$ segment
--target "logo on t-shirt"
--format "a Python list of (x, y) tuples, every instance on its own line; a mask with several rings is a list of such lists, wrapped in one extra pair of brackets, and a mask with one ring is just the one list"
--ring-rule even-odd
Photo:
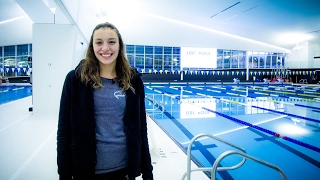
[(121, 90), (116, 91), (114, 92), (114, 96), (118, 99), (121, 97), (125, 97), (125, 93)]

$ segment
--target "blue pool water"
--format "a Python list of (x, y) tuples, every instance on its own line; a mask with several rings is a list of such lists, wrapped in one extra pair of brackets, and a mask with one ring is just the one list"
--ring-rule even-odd
[(11, 101), (17, 100), (25, 97), (33, 95), (32, 94), (32, 86), (30, 85), (0, 85), (0, 105), (6, 103), (7, 103)]
[[(158, 125), (173, 138), (179, 147), (186, 151), (190, 140), (195, 136), (203, 133), (213, 135), (245, 149), (247, 154), (268, 162), (279, 167), (289, 180), (312, 179), (319, 179), (320, 170), (320, 87), (284, 85), (253, 85), (241, 85), (179, 84), (146, 84), (146, 105), (147, 111)], [(221, 171), (216, 173), (218, 179), (257, 179), (261, 180), (282, 179), (277, 171), (252, 161), (248, 160), (237, 170)], [(192, 145), (192, 155), (196, 163), (204, 167), (210, 167), (219, 155), (228, 150), (235, 150), (234, 148), (209, 138), (203, 138)], [(242, 160), (239, 156), (233, 155), (222, 160), (220, 166), (234, 166)]]

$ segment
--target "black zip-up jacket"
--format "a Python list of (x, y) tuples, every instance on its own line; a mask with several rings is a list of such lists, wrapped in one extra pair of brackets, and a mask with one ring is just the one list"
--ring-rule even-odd
[[(84, 84), (80, 81), (80, 77), (76, 74), (76, 70), (72, 70), (67, 75), (63, 86), (60, 104), (59, 118), (57, 136), (57, 156), (58, 172), (61, 179), (76, 180), (81, 179), (92, 180), (95, 174), (96, 154), (95, 118), (94, 116), (93, 93), (93, 88)], [(152, 167), (147, 135), (147, 128), (145, 106), (144, 97), (145, 99), (144, 86), (139, 73), (132, 68), (134, 75), (130, 82), (135, 91), (128, 89), (126, 92), (126, 107), (124, 119), (125, 130), (127, 141), (128, 156), (127, 171), (129, 177), (138, 177), (142, 172), (142, 178), (148, 180), (153, 180)]]

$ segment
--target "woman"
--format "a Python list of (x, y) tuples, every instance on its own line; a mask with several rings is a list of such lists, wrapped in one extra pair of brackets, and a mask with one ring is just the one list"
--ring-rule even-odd
[(109, 23), (103, 23), (97, 25), (93, 30), (86, 54), (86, 58), (80, 62), (76, 69), (69, 72), (66, 77), (62, 92), (60, 106), (57, 136), (57, 154), (58, 172), (61, 179), (84, 179), (89, 180), (93, 179), (120, 180), (134, 179), (142, 173), (142, 178), (152, 180), (153, 178), (151, 161), (147, 136), (147, 129), (144, 96), (144, 86), (139, 74), (135, 69), (130, 67), (125, 56), (124, 44), (120, 34), (116, 27)]

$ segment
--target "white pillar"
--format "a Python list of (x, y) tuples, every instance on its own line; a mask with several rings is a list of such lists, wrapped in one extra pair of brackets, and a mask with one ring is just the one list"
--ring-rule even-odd
[(75, 53), (77, 34), (76, 27), (73, 25), (42, 24), (34, 24), (33, 27), (33, 65), (32, 69), (33, 79), (33, 113), (58, 113), (62, 87), (63, 85), (66, 74), (72, 69), (73, 61), (80, 61), (73, 58), (78, 57)]

